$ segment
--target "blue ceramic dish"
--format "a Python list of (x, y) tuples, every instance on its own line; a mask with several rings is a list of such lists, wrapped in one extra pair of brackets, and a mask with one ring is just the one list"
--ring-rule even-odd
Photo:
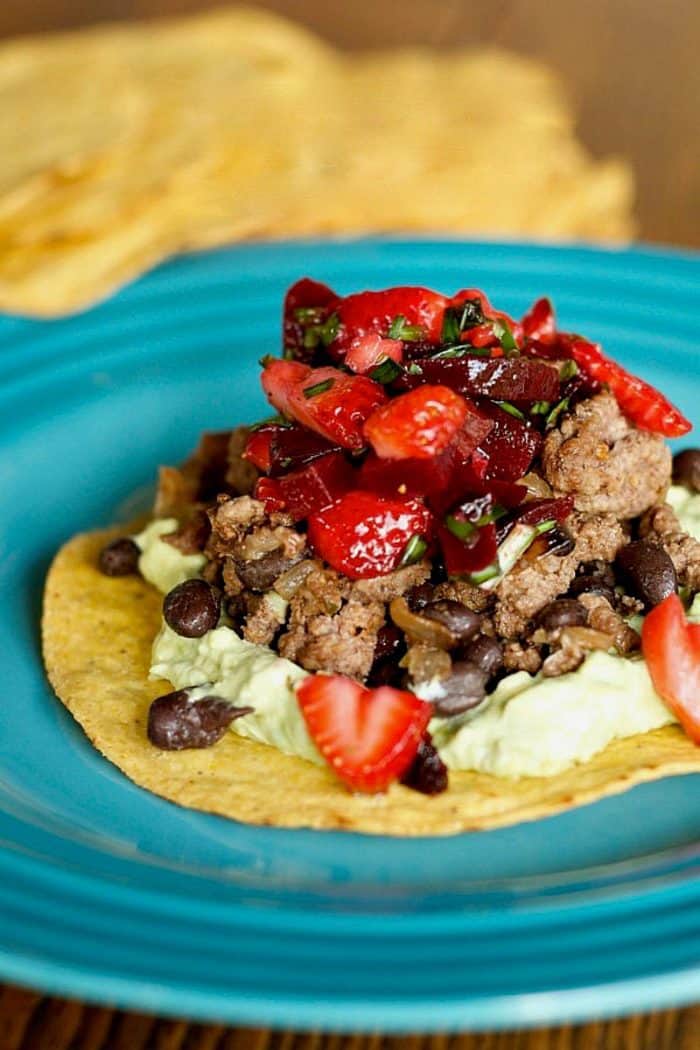
[(160, 268), (109, 302), (79, 317), (47, 324), (0, 318), (0, 618), (3, 668), (0, 710), (0, 976), (57, 992), (161, 1012), (244, 1023), (389, 1031), (511, 1027), (646, 1009), (700, 999), (700, 776), (687, 776), (650, 784), (564, 815), (508, 829), (427, 841), (249, 827), (179, 808), (138, 789), (96, 753), (45, 684), (40, 658), (38, 630), (43, 579), (53, 552), (71, 533), (129, 515), (135, 490), (151, 481), (156, 463), (182, 458), (201, 430), (255, 419), (263, 410), (256, 361), (278, 348), (280, 300), (290, 281), (306, 273), (347, 290), (419, 281), (449, 291), (474, 283), (515, 314), (542, 292), (553, 296), (563, 326), (602, 340), (611, 353), (666, 391), (690, 417), (700, 421), (698, 257), (652, 249), (613, 251), (487, 243), (370, 240), (355, 242), (301, 242), (244, 247), (179, 260)]

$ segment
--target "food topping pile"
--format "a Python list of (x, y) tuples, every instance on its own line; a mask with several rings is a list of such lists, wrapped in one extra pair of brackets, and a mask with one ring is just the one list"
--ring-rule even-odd
[[(184, 555), (201, 555), (201, 571), (166, 594), (165, 623), (178, 636), (198, 639), (222, 624), (310, 672), (296, 687), (296, 700), (315, 747), (354, 791), (379, 792), (397, 779), (429, 795), (447, 788), (447, 772), (427, 728), (434, 718), (464, 722), (479, 716), (500, 678), (518, 670), (550, 679), (573, 671), (595, 650), (630, 656), (642, 650), (656, 690), (691, 737), (700, 739), (700, 628), (687, 621), (685, 607), (700, 588), (700, 543), (684, 532), (665, 498), (672, 478), (672, 455), (664, 439), (685, 435), (691, 425), (660, 392), (616, 363), (590, 340), (558, 330), (551, 303), (540, 298), (519, 321), (492, 306), (484, 292), (469, 287), (450, 297), (416, 286), (339, 296), (323, 284), (304, 278), (288, 290), (284, 307), (282, 358), (263, 358), (261, 385), (276, 415), (255, 426), (204, 436), (197, 451), (181, 469), (162, 467), (155, 515), (179, 523), (163, 540)], [(199, 690), (178, 690), (153, 704), (148, 733), (158, 747), (209, 746), (249, 711)], [(136, 570), (141, 551), (132, 539), (120, 539), (103, 550), (101, 568), (113, 576)], [(675, 480), (694, 492), (700, 489), (700, 451), (686, 450), (674, 460)]]

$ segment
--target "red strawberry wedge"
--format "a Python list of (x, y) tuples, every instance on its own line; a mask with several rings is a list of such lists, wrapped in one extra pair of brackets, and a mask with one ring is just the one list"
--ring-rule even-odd
[(439, 341), (447, 299), (438, 293), (422, 287), (396, 287), (380, 291), (366, 291), (348, 296), (340, 301), (336, 307), (340, 328), (333, 347), (343, 351), (348, 349), (353, 342), (369, 333), (377, 333), (383, 337), (388, 335), (397, 321), (420, 330), (420, 336), (428, 342), (435, 343)]
[(267, 364), (262, 375), (262, 386), (270, 402), (281, 412), (343, 448), (358, 451), (364, 447), (363, 424), (375, 410), (386, 402), (387, 396), (382, 386), (365, 376), (349, 375), (333, 367), (311, 368), (298, 362), (275, 360)]
[(323, 756), (341, 779), (353, 790), (368, 793), (381, 792), (405, 773), (413, 760), (432, 714), (432, 706), (408, 692), (386, 687), (367, 689), (354, 680), (343, 676), (318, 674), (305, 678), (297, 688), (297, 699), (309, 733)]
[(383, 459), (421, 458), (432, 459), (445, 450), (462, 428), (468, 413), (468, 407), (465, 399), (446, 387), (437, 385), (424, 385), (397, 397), (375, 411), (366, 422), (364, 428), (365, 435), (379, 457)]
[(398, 568), (409, 544), (418, 536), (425, 541), (424, 550), (433, 535), (433, 520), (431, 512), (418, 500), (385, 499), (370, 492), (354, 490), (345, 495), (332, 506), (308, 518), (308, 539), (314, 551), (335, 569), (352, 579), (371, 578), (387, 574)]

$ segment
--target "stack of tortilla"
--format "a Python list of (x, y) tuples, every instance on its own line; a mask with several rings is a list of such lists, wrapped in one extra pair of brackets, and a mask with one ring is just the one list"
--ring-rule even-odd
[(620, 240), (631, 235), (632, 177), (621, 160), (594, 161), (575, 137), (573, 113), (555, 76), (540, 64), (499, 50), (432, 51), (413, 49), (342, 54), (296, 24), (260, 10), (233, 7), (198, 16), (11, 41), (0, 46), (0, 310), (50, 317), (88, 306), (171, 253), (253, 238), (340, 232), (415, 230), (481, 235)]

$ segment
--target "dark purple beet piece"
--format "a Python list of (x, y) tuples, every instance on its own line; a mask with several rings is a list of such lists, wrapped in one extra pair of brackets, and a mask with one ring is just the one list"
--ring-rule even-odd
[(482, 410), (494, 420), (494, 427), (480, 445), (480, 450), (489, 457), (484, 480), (515, 481), (526, 474), (533, 460), (540, 451), (543, 441), (542, 435), (526, 423), (518, 419), (496, 406), (486, 403), (481, 406)]

